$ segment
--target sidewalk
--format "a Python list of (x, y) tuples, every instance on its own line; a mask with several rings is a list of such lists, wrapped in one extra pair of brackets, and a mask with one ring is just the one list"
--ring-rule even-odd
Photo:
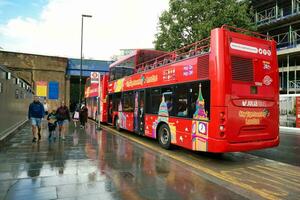
[(284, 127), (280, 127), (280, 133), (296, 134), (300, 134), (300, 128), (296, 128)]
[(230, 199), (243, 200), (244, 197), (220, 185), (208, 180), (189, 168), (178, 164), (166, 158), (160, 154), (150, 150), (128, 140), (110, 133), (105, 130), (95, 131), (95, 124), (88, 123), (88, 128), (84, 130), (80, 129), (74, 130), (71, 125), (65, 141), (58, 141), (48, 144), (47, 131), (43, 131), (42, 140), (38, 143), (32, 143), (31, 128), (29, 124), (19, 131), (0, 151), (0, 199), (32, 200), (55, 199), (79, 199), (90, 200), (101, 199), (105, 200), (120, 199), (161, 199), (209, 199), (213, 193), (214, 199)]
[[(0, 200), (3, 199), (54, 199), (69, 197), (79, 197), (81, 193), (86, 195), (88, 200), (90, 194), (100, 191), (88, 185), (95, 184), (104, 188), (105, 182), (107, 180), (106, 176), (97, 169), (97, 163), (94, 157), (91, 155), (89, 147), (93, 141), (92, 135), (86, 134), (82, 129), (75, 130), (71, 128), (66, 136), (66, 141), (57, 140), (56, 142), (48, 143), (48, 130), (42, 129), (42, 140), (37, 143), (32, 143), (31, 126), (27, 123), (21, 130), (17, 130), (17, 132), (0, 150)], [(106, 194), (98, 195), (104, 200)], [(93, 131), (91, 127), (86, 131)]]
[(0, 148), (12, 137), (13, 137), (15, 133), (16, 133), (18, 129), (20, 129), (25, 126), (28, 121), (29, 120), (25, 120), (20, 122), (19, 123), (14, 125), (15, 126), (10, 127), (4, 131), (0, 132)]

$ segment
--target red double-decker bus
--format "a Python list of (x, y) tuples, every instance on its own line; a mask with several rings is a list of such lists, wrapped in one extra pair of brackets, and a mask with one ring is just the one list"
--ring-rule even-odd
[[(125, 129), (152, 138), (157, 139), (162, 147), (168, 149), (172, 144), (196, 151), (221, 152), (244, 151), (271, 147), (279, 145), (279, 131), (278, 104), (279, 98), (277, 57), (276, 52), (276, 43), (271, 37), (228, 26), (212, 29), (210, 38), (203, 40), (170, 53), (152, 51), (132, 54), (121, 60), (114, 63), (110, 66), (110, 79), (108, 85), (107, 122), (113, 125), (118, 129)], [(151, 59), (154, 53), (156, 57)], [(139, 60), (145, 61), (140, 64)]]
[(86, 105), (88, 109), (88, 117), (94, 120), (101, 122), (106, 122), (107, 120), (107, 105), (106, 100), (107, 96), (108, 78), (108, 74), (99, 74), (99, 78), (97, 83), (91, 83), (91, 79), (89, 77), (86, 81), (85, 86), (85, 95)]

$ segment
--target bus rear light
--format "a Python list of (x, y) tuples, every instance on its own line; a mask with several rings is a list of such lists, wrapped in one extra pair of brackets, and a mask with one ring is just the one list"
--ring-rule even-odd
[(225, 122), (225, 113), (224, 112), (220, 112), (220, 124), (224, 124)]
[(225, 130), (225, 126), (224, 125), (220, 125), (219, 129), (220, 127), (220, 131), (224, 131)]
[(225, 136), (225, 132), (220, 132), (219, 135), (220, 133), (220, 137), (224, 138)]

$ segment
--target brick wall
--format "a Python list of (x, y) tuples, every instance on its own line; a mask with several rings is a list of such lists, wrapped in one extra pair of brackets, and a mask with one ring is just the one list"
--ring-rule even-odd
[(19, 77), (25, 80), (30, 84), (34, 85), (35, 81), (55, 81), (59, 82), (59, 100), (56, 100), (48, 101), (51, 108), (56, 108), (59, 104), (60, 100), (65, 100), (66, 103), (69, 104), (69, 82), (68, 78), (66, 78), (67, 58), (48, 56), (29, 54), (20, 53), (12, 52), (0, 51), (0, 65), (3, 65), (9, 69), (14, 71)]

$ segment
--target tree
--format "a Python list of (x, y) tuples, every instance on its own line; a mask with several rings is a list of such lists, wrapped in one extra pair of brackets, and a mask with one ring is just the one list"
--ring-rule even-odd
[(253, 22), (253, 13), (250, 7), (250, 0), (170, 0), (169, 5), (169, 10), (163, 12), (159, 19), (158, 30), (154, 43), (156, 49), (160, 50), (171, 51), (188, 44), (198, 41), (207, 37), (210, 35), (210, 31), (214, 28), (222, 26), (224, 24), (232, 25), (241, 28), (245, 28), (249, 30), (255, 30), (256, 28)]

